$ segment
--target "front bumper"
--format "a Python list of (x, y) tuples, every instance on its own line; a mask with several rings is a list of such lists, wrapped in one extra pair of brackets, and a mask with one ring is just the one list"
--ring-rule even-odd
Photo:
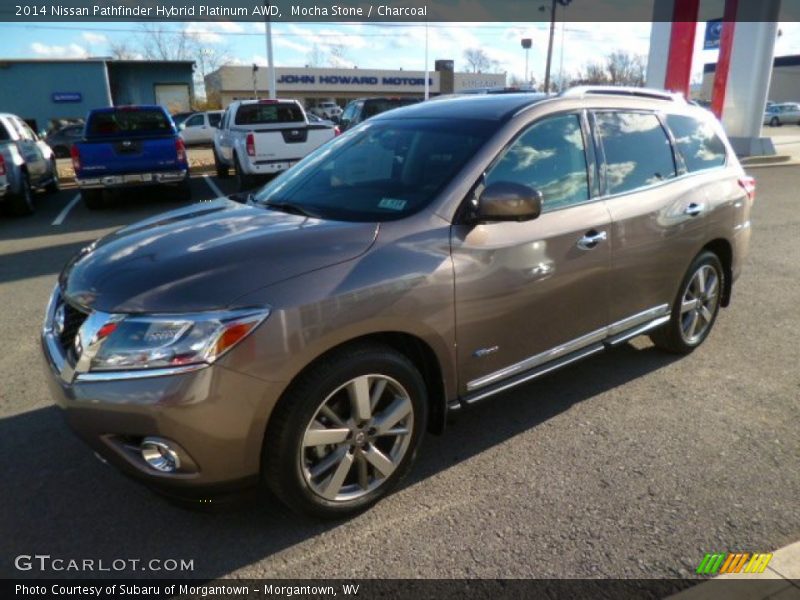
[(81, 189), (101, 189), (118, 188), (149, 185), (159, 185), (180, 183), (186, 180), (189, 175), (188, 169), (180, 169), (180, 170), (112, 175), (97, 177), (86, 177), (76, 178), (76, 184)]
[[(196, 498), (232, 492), (255, 484), (259, 478), (262, 443), (267, 421), (280, 393), (278, 385), (228, 369), (219, 363), (185, 372), (159, 371), (159, 376), (146, 376), (128, 371), (98, 374), (75, 374), (53, 333), (46, 328), (41, 336), (46, 382), (55, 402), (62, 410), (68, 424), (85, 442), (103, 458), (127, 474), (170, 496)], [(170, 441), (180, 457), (181, 469), (172, 473), (159, 472), (146, 463), (139, 452), (139, 443), (146, 437), (157, 437)]]

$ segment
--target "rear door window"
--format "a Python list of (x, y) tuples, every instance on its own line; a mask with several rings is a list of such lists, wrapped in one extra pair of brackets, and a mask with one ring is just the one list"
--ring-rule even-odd
[(543, 197), (543, 210), (551, 210), (585, 202), (589, 199), (589, 189), (584, 141), (579, 116), (574, 113), (546, 118), (531, 125), (503, 154), (499, 161), (490, 169), (485, 178), (486, 186), (494, 182), (505, 181), (523, 184), (540, 192)]
[(715, 132), (711, 124), (690, 116), (680, 115), (668, 115), (666, 119), (667, 125), (673, 134), (678, 151), (681, 155), (689, 172), (694, 172), (722, 166), (726, 163), (726, 150), (722, 141)]
[(677, 175), (673, 152), (669, 139), (656, 115), (651, 113), (625, 112), (600, 112), (595, 114), (597, 132), (601, 141), (605, 156), (605, 177), (607, 194), (617, 194), (656, 184), (673, 178)]
[(218, 128), (219, 127), (222, 115), (218, 113), (208, 113), (208, 117), (209, 123), (212, 127)]
[(241, 105), (236, 113), (235, 122), (236, 125), (250, 125), (303, 122), (304, 116), (300, 107), (294, 104), (268, 104), (249, 104)]

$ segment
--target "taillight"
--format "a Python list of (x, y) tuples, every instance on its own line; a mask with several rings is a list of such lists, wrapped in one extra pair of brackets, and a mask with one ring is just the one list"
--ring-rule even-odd
[(184, 140), (180, 138), (176, 138), (175, 144), (176, 150), (176, 154), (178, 162), (186, 162), (187, 158)]
[(81, 167), (80, 156), (79, 149), (77, 145), (72, 145), (70, 152), (72, 163), (75, 171), (79, 171)]
[(253, 157), (256, 155), (255, 148), (255, 141), (253, 133), (248, 133), (246, 139), (246, 149), (247, 155)]
[(6, 167), (4, 158), (1, 154), (0, 157), (0, 176), (5, 176), (6, 174)]
[(743, 189), (751, 202), (755, 200), (756, 182), (755, 178), (748, 176), (744, 176), (739, 179), (739, 184)]
[(339, 127), (340, 126), (336, 126), (335, 125), (334, 130), (335, 137), (341, 135), (342, 132), (341, 131)]

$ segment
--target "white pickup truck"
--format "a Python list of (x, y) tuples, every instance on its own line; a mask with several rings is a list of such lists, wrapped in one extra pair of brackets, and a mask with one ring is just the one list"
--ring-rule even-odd
[(231, 169), (235, 172), (239, 191), (244, 191), (256, 186), (256, 177), (280, 173), (287, 169), (318, 147), (336, 135), (334, 127), (323, 123), (310, 123), (301, 105), (295, 100), (271, 99), (235, 101), (229, 105), (215, 134), (213, 151), (217, 176), (221, 178), (228, 177)]

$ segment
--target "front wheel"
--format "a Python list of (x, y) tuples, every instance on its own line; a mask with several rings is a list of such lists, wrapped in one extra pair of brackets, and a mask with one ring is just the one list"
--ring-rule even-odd
[(334, 518), (348, 516), (367, 508), (389, 493), (409, 470), (427, 424), (427, 397), (424, 383), (418, 369), (403, 355), (383, 345), (363, 345), (325, 358), (296, 382), (273, 413), (266, 435), (262, 459), (264, 481), (277, 497), (294, 510), (322, 518)]
[(773, 117), (770, 121), (770, 125), (774, 127), (776, 127), (780, 125), (780, 120), (777, 118), (779, 117)]
[(216, 176), (221, 179), (228, 178), (230, 175), (228, 166), (222, 163), (217, 153), (215, 148), (212, 149), (213, 154), (216, 173)]
[(692, 263), (682, 283), (679, 294), (673, 306), (670, 321), (663, 327), (653, 332), (650, 336), (656, 347), (669, 352), (679, 354), (689, 354), (707, 338), (714, 324), (720, 308), (721, 297), (725, 284), (725, 274), (719, 259), (716, 255), (710, 252), (703, 252)]

